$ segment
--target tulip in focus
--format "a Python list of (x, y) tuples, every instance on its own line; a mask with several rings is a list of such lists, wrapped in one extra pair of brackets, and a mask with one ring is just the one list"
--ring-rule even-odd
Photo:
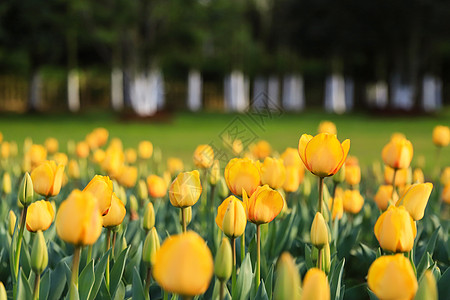
[(230, 196), (222, 202), (222, 203), (218, 208), (216, 219), (216, 223), (220, 229), (224, 232), (225, 235), (232, 239), (241, 236), (245, 231), (247, 220), (246, 213), (242, 202), (234, 196)]
[(189, 297), (202, 294), (207, 290), (214, 271), (212, 254), (205, 242), (197, 233), (190, 231), (189, 232), (172, 236), (166, 239), (157, 252), (154, 260), (153, 271), (154, 278), (157, 282), (165, 291)]
[(147, 185), (148, 191), (151, 197), (156, 198), (161, 198), (165, 196), (167, 192), (167, 186), (163, 178), (153, 174), (147, 177)]
[(107, 214), (103, 216), (102, 217), (102, 221), (103, 227), (107, 228), (111, 228), (117, 226), (121, 224), (126, 214), (126, 210), (124, 205), (121, 200), (117, 197), (115, 193), (113, 191), (112, 197), (110, 209), (109, 209)]
[[(381, 185), (378, 189), (377, 193), (374, 197), (374, 201), (375, 201), (379, 209), (383, 211), (387, 209), (389, 202), (390, 199), (391, 201), (392, 190), (393, 189), (392, 185)], [(398, 199), (398, 196), (395, 192), (394, 194), (394, 198), (392, 201), (395, 205)]]
[(394, 255), (388, 255), (377, 258), (372, 264), (369, 269), (367, 277), (367, 282), (369, 287), (372, 291), (380, 300), (403, 299), (413, 299), (416, 293), (418, 287), (417, 280), (410, 262), (406, 257), (401, 254)]
[(406, 209), (402, 206), (398, 207), (394, 206), (390, 206), (387, 211), (380, 215), (375, 225), (374, 230), (375, 235), (382, 249), (394, 252), (408, 252), (412, 249), (417, 232), (416, 225), (414, 221)]
[(412, 218), (416, 221), (423, 219), (425, 209), (432, 191), (433, 187), (433, 183), (423, 183), (421, 184), (415, 184), (410, 187), (402, 196), (397, 202), (396, 205), (397, 206), (403, 205), (410, 214)]
[(59, 194), (61, 188), (64, 171), (64, 165), (58, 165), (58, 167), (54, 161), (46, 161), (42, 163), (31, 172), (31, 177), (33, 181), (33, 186), (35, 191), (40, 194), (46, 197), (54, 196)]
[(139, 158), (144, 159), (144, 160), (148, 159), (152, 156), (153, 152), (153, 144), (149, 141), (141, 141), (138, 146), (138, 152)]
[(55, 213), (50, 201), (41, 200), (32, 203), (28, 208), (26, 222), (26, 227), (28, 231), (33, 232), (40, 231), (44, 231), (48, 229), (53, 221)]
[(42, 231), (38, 231), (33, 241), (30, 260), (31, 260), (31, 267), (34, 272), (35, 272), (36, 276), (40, 276), (40, 274), (44, 271), (48, 264), (48, 252), (45, 239), (43, 234)]
[(198, 170), (193, 171), (180, 173), (172, 183), (170, 187), (169, 194), (170, 201), (173, 206), (181, 208), (185, 208), (194, 205), (198, 200), (202, 192), (202, 188), (200, 180), (200, 176)]
[(438, 147), (446, 147), (450, 142), (450, 128), (447, 126), (438, 125), (433, 129), (432, 138), (434, 144)]
[(317, 268), (310, 268), (304, 277), (303, 284), (302, 295), (301, 300), (330, 300), (330, 287), (325, 273), (321, 270)]
[(196, 167), (202, 169), (206, 169), (211, 167), (214, 161), (214, 152), (213, 148), (209, 145), (200, 145), (195, 149), (193, 157), (194, 163)]
[(413, 147), (410, 141), (405, 138), (392, 138), (389, 143), (385, 145), (382, 151), (382, 157), (385, 164), (394, 169), (404, 169), (408, 168), (411, 162), (413, 155)]
[(310, 236), (311, 240), (311, 243), (318, 248), (321, 249), (324, 245), (329, 243), (329, 233), (327, 225), (325, 220), (320, 212), (317, 212), (311, 226)]
[(231, 246), (229, 241), (227, 238), (223, 238), (220, 246), (216, 254), (214, 265), (214, 272), (217, 277), (220, 281), (227, 281), (230, 277), (232, 273), (233, 261), (233, 255)]
[(299, 273), (297, 267), (293, 258), (288, 252), (283, 252), (278, 260), (276, 270), (276, 276), (274, 290), (274, 300), (300, 300), (301, 288), (301, 281)]
[(347, 190), (344, 192), (343, 201), (343, 207), (345, 211), (350, 213), (355, 214), (359, 213), (362, 208), (364, 204), (364, 199), (362, 195), (360, 194), (359, 190)]
[(18, 195), (18, 199), (23, 206), (29, 206), (32, 202), (34, 197), (34, 193), (33, 182), (29, 173), (25, 173), (24, 177), (23, 178), (19, 187)]
[(144, 244), (142, 252), (143, 258), (142, 256), (143, 261), (152, 265), (155, 263), (155, 257), (156, 253), (160, 248), (160, 241), (159, 236), (155, 227), (153, 227), (148, 233), (144, 242)]
[(113, 192), (113, 184), (109, 177), (107, 176), (95, 175), (94, 177), (88, 184), (83, 191), (87, 191), (91, 193), (98, 200), (98, 204), (100, 211), (102, 215), (106, 215), (111, 205), (112, 196)]
[(283, 209), (284, 203), (283, 199), (281, 195), (278, 191), (271, 189), (268, 185), (264, 185), (257, 188), (255, 192), (249, 198), (244, 189), (243, 194), (243, 199), (244, 205), (246, 212), (247, 218), (249, 221), (258, 225), (268, 223), (272, 221), (281, 211)]
[(234, 158), (228, 162), (224, 172), (224, 176), (228, 187), (232, 193), (238, 196), (242, 196), (242, 190), (246, 190), (245, 191), (247, 195), (251, 196), (260, 184), (261, 180), (260, 173), (258, 169), (255, 165), (250, 159), (246, 158), (241, 159), (239, 158)]

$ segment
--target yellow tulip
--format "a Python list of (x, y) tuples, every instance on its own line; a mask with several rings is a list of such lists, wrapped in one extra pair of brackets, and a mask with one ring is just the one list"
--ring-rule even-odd
[(105, 157), (102, 162), (101, 165), (102, 169), (112, 176), (118, 176), (120, 170), (124, 164), (125, 160), (125, 158), (124, 154), (120, 145), (111, 144), (108, 148), (105, 153)]
[(359, 190), (347, 190), (344, 192), (343, 201), (343, 207), (345, 211), (350, 213), (355, 214), (359, 213), (362, 208), (364, 204), (364, 199), (362, 195), (360, 194)]
[(415, 221), (417, 221), (423, 218), (424, 212), (433, 188), (433, 183), (422, 183), (420, 184), (415, 184), (410, 187), (409, 188), (396, 203), (396, 207), (397, 206), (403, 205), (410, 214)]
[(95, 196), (98, 201), (99, 209), (102, 215), (106, 215), (111, 205), (112, 196), (113, 192), (113, 184), (109, 177), (107, 176), (95, 175), (94, 177), (88, 184), (83, 191), (87, 191), (91, 193)]
[(8, 224), (8, 232), (10, 236), (12, 236), (14, 232), (17, 219), (16, 215), (15, 214), (12, 210), (9, 211)]
[(401, 254), (394, 255), (388, 255), (377, 258), (372, 264), (369, 269), (367, 277), (367, 282), (369, 287), (376, 296), (381, 300), (385, 300), (400, 299), (409, 300), (414, 298), (418, 287), (417, 280), (409, 260)]
[(441, 184), (444, 186), (446, 186), (449, 182), (450, 184), (450, 167), (446, 167), (442, 172), (440, 179)]
[(125, 150), (124, 155), (125, 157), (125, 161), (129, 164), (134, 164), (136, 162), (137, 158), (137, 154), (136, 150), (132, 148), (129, 148)]
[(11, 150), (10, 143), (5, 141), (6, 142), (1, 143), (1, 145), (0, 154), (2, 158), (9, 158)]
[(443, 202), (449, 204), (450, 206), (450, 184), (448, 184), (444, 187), (441, 197)]
[(312, 268), (307, 271), (303, 281), (303, 286), (301, 300), (330, 300), (330, 287), (325, 273), (321, 270), (317, 268)]
[(288, 252), (283, 252), (278, 260), (276, 268), (276, 277), (274, 289), (274, 300), (286, 300), (290, 299), (295, 300), (300, 300), (301, 285), (301, 281), (299, 273), (297, 267), (293, 258)]
[(46, 160), (47, 154), (47, 150), (41, 145), (34, 144), (29, 148), (29, 152), (28, 150), (27, 154), (29, 157), (31, 163), (31, 167), (34, 168), (38, 165)]
[(217, 216), (215, 220), (220, 229), (230, 238), (235, 238), (241, 236), (245, 231), (247, 221), (246, 214), (243, 203), (239, 199), (234, 196), (230, 196), (224, 200), (218, 208)]
[(59, 165), (68, 165), (68, 161), (69, 162), (67, 154), (60, 152), (58, 152), (53, 155), (53, 160)]
[(202, 192), (202, 188), (200, 180), (199, 171), (195, 170), (190, 172), (183, 172), (178, 174), (178, 175), (172, 183), (169, 190), (169, 196), (171, 204), (176, 207), (183, 208), (189, 207), (194, 205), (198, 200)]
[(148, 176), (147, 179), (147, 185), (148, 191), (151, 196), (155, 198), (161, 198), (165, 196), (167, 192), (167, 186), (165, 180), (161, 177), (151, 174), (153, 175)]
[(209, 183), (212, 185), (216, 185), (220, 178), (221, 171), (220, 169), (220, 165), (218, 160), (214, 160), (214, 162), (209, 172)]
[(143, 228), (148, 231), (149, 230), (150, 230), (154, 227), (155, 223), (155, 213), (153, 204), (150, 202), (148, 202), (145, 208), (143, 218)]
[(167, 169), (171, 175), (172, 177), (176, 175), (184, 170), (184, 164), (182, 160), (178, 158), (172, 157), (171, 157), (167, 159)]
[(380, 215), (375, 225), (374, 230), (375, 235), (380, 245), (384, 250), (388, 250), (394, 252), (408, 252), (412, 249), (417, 232), (416, 225), (414, 221), (406, 209), (402, 206), (398, 207), (390, 206), (387, 211)]
[(153, 275), (158, 284), (166, 291), (184, 296), (193, 296), (202, 294), (207, 290), (213, 274), (213, 260), (211, 252), (202, 238), (194, 232), (190, 231), (189, 232), (169, 237), (164, 242), (156, 253), (153, 269)]
[(205, 169), (211, 167), (214, 161), (214, 152), (211, 146), (207, 145), (200, 145), (195, 149), (193, 157), (194, 163), (195, 164), (197, 168)]
[(361, 179), (361, 170), (359, 166), (360, 165), (347, 165), (346, 163), (345, 170), (345, 181), (350, 185), (356, 185), (360, 183)]
[(250, 150), (253, 156), (257, 159), (264, 159), (270, 155), (272, 151), (272, 149), (270, 145), (267, 141), (263, 140), (260, 140), (255, 144), (250, 147)]
[(334, 175), (341, 167), (345, 161), (350, 147), (350, 140), (346, 140), (341, 144), (338, 140), (335, 135), (324, 133), (320, 133), (314, 137), (310, 135), (304, 134), (300, 137), (298, 148), (299, 154), (306, 168), (315, 175), (321, 177), (326, 177)]
[(411, 162), (413, 155), (413, 147), (410, 141), (405, 138), (392, 138), (389, 143), (385, 145), (382, 151), (382, 157), (385, 164), (392, 168), (397, 169), (403, 169), (408, 168)]
[(102, 230), (102, 219), (97, 200), (93, 194), (87, 191), (74, 190), (65, 201), (62, 202), (58, 211), (56, 218), (56, 230), (59, 237), (63, 240), (76, 246), (91, 245), (95, 243), (100, 235)]
[(35, 191), (40, 194), (47, 197), (52, 196), (59, 194), (61, 187), (64, 171), (64, 165), (58, 165), (58, 167), (54, 161), (46, 161), (42, 163), (31, 172), (31, 178), (33, 182), (33, 186)]
[(244, 205), (246, 212), (247, 218), (249, 221), (258, 225), (271, 222), (281, 211), (284, 205), (284, 201), (281, 195), (278, 191), (272, 189), (267, 185), (259, 186), (253, 194), (249, 198), (243, 189), (243, 199)]
[(77, 157), (82, 158), (87, 158), (89, 155), (89, 151), (90, 153), (89, 145), (84, 141), (80, 141), (82, 142), (78, 142), (76, 146), (76, 153)]
[(12, 190), (12, 186), (11, 177), (9, 173), (7, 172), (6, 171), (3, 175), (2, 182), (2, 188), (3, 192), (5, 195), (9, 195), (10, 194)]
[(250, 197), (260, 184), (261, 180), (259, 170), (251, 160), (246, 158), (234, 158), (228, 162), (224, 172), (224, 176), (228, 187), (232, 193), (238, 196), (242, 195), (243, 188)]
[(439, 147), (446, 147), (450, 142), (450, 128), (447, 126), (438, 125), (433, 129), (432, 138), (434, 144)]
[(286, 170), (282, 159), (277, 159), (269, 157), (266, 157), (260, 167), (261, 184), (268, 184), (271, 188), (277, 189), (283, 186), (286, 176)]
[(79, 179), (80, 177), (80, 169), (78, 164), (76, 160), (70, 160), (68, 166), (68, 173), (71, 178), (75, 179)]
[(55, 213), (53, 208), (50, 202), (42, 200), (38, 201), (32, 203), (28, 208), (26, 222), (26, 227), (28, 231), (33, 232), (40, 231), (38, 230), (44, 231), (48, 229), (53, 221)]
[[(377, 193), (374, 197), (374, 201), (375, 201), (379, 209), (383, 211), (387, 209), (389, 202), (390, 198), (391, 200), (392, 190), (393, 189), (392, 185), (381, 185), (378, 189)], [(396, 203), (398, 199), (398, 196), (395, 192), (394, 195), (393, 203)]]
[(96, 149), (93, 154), (93, 161), (98, 164), (101, 165), (105, 159), (106, 155), (106, 152), (102, 149)]
[(232, 150), (234, 155), (239, 156), (243, 150), (243, 145), (241, 140), (239, 139), (235, 139), (232, 143)]
[(131, 188), (135, 186), (136, 184), (137, 179), (138, 175), (138, 171), (136, 167), (132, 166), (123, 166), (120, 170), (118, 175), (117, 180), (120, 184), (127, 188)]
[(106, 144), (107, 141), (109, 136), (109, 131), (104, 128), (95, 128), (91, 133), (87, 134), (85, 139), (91, 150), (94, 150)]
[(286, 167), (291, 166), (303, 166), (303, 164), (298, 153), (298, 150), (294, 148), (288, 147), (288, 149), (287, 147), (283, 153), (282, 153), (280, 158), (282, 159), (284, 164)]
[(112, 194), (111, 206), (106, 215), (102, 216), (102, 219), (103, 227), (108, 228), (114, 227), (120, 225), (122, 222), (126, 214), (126, 210), (124, 205), (121, 200), (117, 197), (115, 193)]
[[(332, 218), (333, 220), (337, 218), (340, 219), (342, 218), (344, 209), (343, 205), (343, 201), (341, 195), (338, 195), (336, 192), (336, 195), (334, 199), (334, 204), (333, 202), (333, 198), (330, 197), (328, 202), (328, 206), (331, 211), (332, 208)], [(333, 209), (332, 207), (333, 204)]]
[(153, 144), (149, 141), (141, 141), (138, 146), (138, 154), (141, 159), (150, 159), (153, 153)]
[(44, 143), (48, 153), (51, 154), (53, 154), (57, 152), (59, 147), (59, 144), (57, 139), (50, 137), (45, 140), (45, 143)]
[(333, 122), (329, 121), (321, 121), (318, 128), (318, 133), (326, 133), (334, 135), (337, 135), (337, 131), (336, 126)]
[(327, 225), (325, 220), (320, 212), (317, 212), (313, 221), (311, 227), (310, 233), (311, 243), (318, 248), (321, 249), (324, 245), (329, 243), (329, 234)]
[[(408, 169), (398, 169), (396, 173), (395, 182), (395, 186), (402, 186), (406, 184), (408, 177)], [(386, 184), (392, 185), (393, 176), (394, 172), (394, 169), (388, 166), (385, 166), (384, 178)]]
[(416, 183), (424, 183), (425, 181), (423, 171), (419, 168), (415, 168), (413, 174), (413, 182)]
[(283, 185), (283, 189), (287, 192), (294, 192), (298, 190), (301, 181), (300, 178), (300, 172), (298, 167), (292, 166), (287, 166), (285, 167), (286, 171), (286, 177), (285, 181)]

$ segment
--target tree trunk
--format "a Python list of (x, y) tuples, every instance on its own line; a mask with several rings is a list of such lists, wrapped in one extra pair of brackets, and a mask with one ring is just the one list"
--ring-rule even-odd
[(73, 69), (69, 70), (68, 77), (68, 83), (67, 81), (68, 89), (67, 88), (68, 96), (68, 106), (70, 111), (73, 112), (78, 112), (80, 108), (80, 104), (79, 85), (79, 75), (77, 70)]
[(194, 69), (189, 70), (188, 79), (188, 84), (187, 103), (188, 109), (192, 111), (199, 111), (202, 107), (202, 79), (201, 75), (199, 71)]
[(123, 77), (123, 70), (118, 67), (114, 67), (111, 73), (111, 102), (112, 106), (115, 111), (119, 111), (123, 109), (124, 105), (124, 93), (123, 84), (124, 86)]
[(39, 111), (42, 101), (42, 96), (41, 92), (42, 86), (42, 80), (40, 72), (37, 68), (32, 73), (32, 75), (30, 79), (29, 96), (28, 103), (28, 111), (32, 112)]

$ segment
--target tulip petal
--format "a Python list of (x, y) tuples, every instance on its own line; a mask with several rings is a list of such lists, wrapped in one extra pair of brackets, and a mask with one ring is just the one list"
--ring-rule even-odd
[(305, 152), (305, 156), (307, 159), (307, 163), (306, 167), (314, 174), (321, 177), (325, 177), (331, 175), (337, 168), (341, 162), (343, 157), (343, 150), (341, 145), (336, 136), (324, 133), (316, 135), (307, 145)]
[(56, 170), (53, 184), (51, 188), (50, 193), (53, 196), (59, 194), (61, 188), (65, 165), (59, 165)]
[(33, 186), (35, 191), (40, 194), (44, 196), (48, 196), (50, 193), (53, 184), (54, 178), (54, 173), (51, 164), (50, 164), (46, 162), (41, 164), (37, 167), (31, 172), (31, 178), (33, 182)]
[(341, 147), (342, 145), (343, 156), (341, 161), (337, 167), (333, 172), (334, 174), (339, 171), (339, 170), (342, 166), (346, 160), (347, 158), (348, 153), (350, 148), (350, 141), (351, 140), (347, 139), (346, 140), (342, 142)]
[(232, 200), (231, 196), (227, 198), (219, 205), (216, 218), (215, 219), (216, 223), (221, 230), (223, 230), (223, 227), (222, 227), (224, 216), (226, 212), (230, 202)]
[(305, 166), (308, 168), (307, 166), (307, 162), (305, 154), (307, 144), (313, 139), (313, 135), (303, 134), (300, 139), (299, 141), (298, 150), (299, 155)]

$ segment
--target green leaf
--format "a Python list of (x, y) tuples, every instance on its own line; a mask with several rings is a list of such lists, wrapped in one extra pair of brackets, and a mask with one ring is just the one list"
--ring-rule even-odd
[(265, 287), (264, 281), (263, 279), (259, 286), (256, 294), (254, 299), (259, 300), (269, 300)]
[(294, 222), (296, 214), (296, 207), (294, 207), (291, 213), (288, 218), (286, 218), (280, 222), (281, 224), (282, 225), (278, 227), (277, 233), (275, 237), (275, 242), (273, 245), (273, 251), (271, 251), (271, 258), (278, 257), (281, 253), (284, 248), (284, 247), (290, 236), (290, 233), (293, 227), (292, 224)]
[(274, 266), (274, 264), (272, 264), (268, 273), (266, 277), (265, 284), (265, 289), (267, 292), (269, 299), (272, 299), (273, 280)]
[(250, 256), (251, 255), (247, 254), (241, 266), (237, 280), (235, 290), (232, 291), (232, 299), (237, 300), (247, 300), (251, 289), (253, 279), (253, 275), (251, 261)]
[[(434, 251), (437, 239), (439, 233), (440, 227), (438, 227), (433, 233), (429, 240), (426, 248), (417, 266), (417, 278), (420, 278), (425, 270), (433, 264), (432, 256)], [(431, 257), (431, 261), (430, 263), (430, 259)]]
[(124, 283), (121, 281), (119, 281), (118, 285), (114, 294), (112, 298), (112, 299), (117, 300), (121, 300), (125, 299), (125, 291), (126, 291)]
[(348, 256), (349, 255), (352, 248), (356, 243), (357, 238), (359, 234), (360, 228), (356, 227), (351, 230), (351, 232), (346, 235), (342, 240), (341, 238), (337, 248), (338, 257), (341, 259)]
[(73, 283), (71, 283), (71, 289), (69, 291), (68, 295), (66, 297), (67, 300), (79, 300), (79, 293), (77, 288), (75, 284)]
[(370, 300), (379, 300), (377, 296), (368, 288), (367, 287), (367, 291), (369, 295)]
[(345, 262), (345, 258), (341, 260), (338, 262), (336, 255), (333, 259), (331, 267), (331, 272), (329, 277), (330, 283), (331, 299), (340, 299), (341, 297), (341, 293), (340, 295), (341, 289), (342, 278)]
[(93, 260), (91, 260), (86, 266), (81, 273), (79, 277), (79, 295), (81, 300), (89, 299), (89, 296), (92, 290), (95, 281), (94, 268)]
[(20, 273), (18, 282), (17, 299), (32, 299), (32, 291), (29, 283), (27, 279), (25, 274), (21, 268), (19, 272)]
[(128, 247), (122, 251), (114, 265), (111, 271), (110, 286), (110, 293), (111, 295), (115, 295), (116, 290), (120, 281), (121, 281), (126, 261), (130, 247)]
[(450, 279), (450, 267), (448, 267), (438, 282), (438, 289), (439, 299), (450, 299), (450, 283), (449, 285)]
[(66, 264), (62, 261), (56, 266), (55, 270), (51, 271), (50, 276), (50, 284), (51, 288), (49, 292), (49, 296), (48, 299), (51, 300), (57, 300), (61, 299), (62, 294), (64, 290), (66, 283), (65, 266)]
[(105, 273), (107, 261), (109, 255), (111, 251), (112, 250), (108, 250), (103, 256), (99, 262), (99, 263), (95, 265), (95, 272), (94, 276), (95, 280), (90, 294), (88, 299), (91, 300), (95, 299), (97, 295), (103, 280), (103, 274)]
[(142, 285), (142, 281), (138, 271), (136, 267), (134, 267), (133, 270), (132, 290), (132, 296), (133, 300), (145, 300), (145, 294), (144, 289)]
[(48, 297), (50, 289), (50, 271), (49, 269), (41, 276), (40, 283), (39, 298), (42, 299), (48, 299)]
[[(212, 299), (210, 300), (219, 300), (220, 298), (220, 281), (217, 279), (216, 279), (214, 285), (213, 293), (212, 295)], [(226, 284), (224, 284), (224, 300), (230, 300), (232, 299)]]
[(310, 247), (308, 246), (310, 245), (305, 244), (305, 261), (307, 269), (309, 269), (314, 267), (314, 264), (312, 260), (312, 252)]

